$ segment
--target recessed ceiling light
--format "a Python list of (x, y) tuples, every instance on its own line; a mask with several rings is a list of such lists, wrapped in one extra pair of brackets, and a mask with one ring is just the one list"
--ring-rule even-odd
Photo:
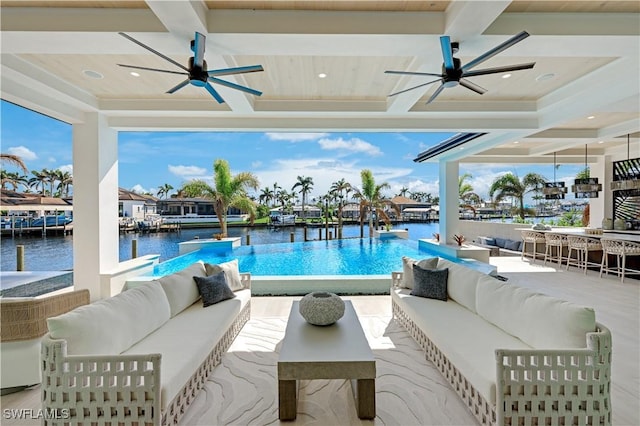
[(590, 120), (594, 119), (596, 117), (592, 115), (593, 116), (588, 116), (587, 119)]
[(140, 74), (134, 71), (133, 71), (129, 73), (131, 74), (129, 75), (131, 75), (135, 77), (139, 77), (140, 75)]
[(320, 78), (326, 78), (327, 76), (327, 74), (325, 73), (319, 73), (318, 76)]
[(84, 75), (85, 75), (88, 77), (95, 79), (101, 79), (105, 77), (100, 73), (96, 71), (90, 70), (83, 70)]
[(601, 140), (601, 141), (598, 142), (598, 144), (602, 144), (605, 142)]
[(512, 143), (517, 144), (519, 143), (519, 141), (515, 141)]
[(544, 81), (549, 80), (555, 77), (555, 74), (553, 73), (546, 73), (548, 74), (543, 74), (536, 77), (536, 81)]
[(505, 73), (502, 77), (503, 79), (507, 79), (511, 77), (513, 75), (509, 73), (506, 74)]

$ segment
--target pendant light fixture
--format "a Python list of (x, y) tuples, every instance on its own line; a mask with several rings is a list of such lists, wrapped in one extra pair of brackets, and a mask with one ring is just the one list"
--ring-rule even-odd
[(545, 182), (544, 187), (542, 191), (545, 196), (545, 200), (549, 200), (564, 199), (567, 192), (564, 181), (558, 182), (556, 180), (556, 171), (557, 167), (556, 162), (556, 152), (554, 152), (554, 161), (553, 178), (553, 182)]
[(640, 190), (640, 158), (630, 159), (630, 133), (627, 136), (627, 160), (614, 163), (614, 176), (611, 184), (611, 188), (613, 191), (636, 190)]
[[(575, 179), (574, 184), (571, 188), (571, 190), (574, 194), (575, 198), (598, 198), (598, 194), (602, 189), (602, 184), (598, 184), (598, 178), (586, 177), (588, 178)], [(585, 171), (589, 174), (589, 167), (587, 161), (587, 144), (585, 144)]]

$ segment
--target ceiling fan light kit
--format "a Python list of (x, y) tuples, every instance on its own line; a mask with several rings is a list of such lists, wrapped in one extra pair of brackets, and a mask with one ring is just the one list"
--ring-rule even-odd
[(449, 36), (444, 36), (440, 37), (440, 42), (443, 59), (441, 74), (403, 71), (394, 71), (388, 70), (384, 73), (392, 74), (430, 76), (439, 78), (404, 90), (390, 94), (389, 96), (393, 96), (438, 82), (442, 83), (428, 99), (427, 104), (433, 102), (440, 93), (446, 88), (452, 88), (460, 85), (481, 95), (485, 93), (487, 90), (468, 80), (467, 78), (484, 75), (516, 71), (533, 68), (536, 62), (514, 65), (472, 70), (473, 68), (528, 37), (529, 33), (523, 31), (499, 45), (479, 56), (470, 62), (463, 66), (460, 60), (452, 56), (459, 51), (459, 43), (451, 41)]
[(122, 64), (117, 64), (122, 67), (148, 71), (182, 75), (188, 77), (165, 93), (172, 94), (190, 84), (196, 87), (204, 87), (218, 103), (224, 103), (224, 100), (211, 84), (213, 83), (227, 87), (257, 96), (261, 96), (262, 92), (248, 87), (217, 78), (217, 77), (227, 75), (233, 75), (264, 71), (263, 67), (259, 65), (210, 70), (208, 70), (206, 61), (204, 59), (206, 40), (206, 36), (196, 31), (194, 40), (191, 40), (190, 47), (194, 54), (189, 60), (187, 67), (161, 53), (123, 32), (119, 32), (118, 34), (171, 63), (183, 71), (176, 71)]

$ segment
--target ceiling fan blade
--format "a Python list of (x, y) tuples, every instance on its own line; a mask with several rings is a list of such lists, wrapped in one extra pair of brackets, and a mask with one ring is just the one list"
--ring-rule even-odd
[(175, 92), (189, 84), (190, 80), (189, 79), (185, 79), (185, 80), (167, 91), (166, 93), (171, 94)]
[(209, 81), (228, 87), (258, 96), (260, 96), (263, 94), (260, 91), (253, 89), (240, 85), (230, 82), (213, 77), (209, 77)]
[(130, 36), (123, 32), (119, 32), (120, 35), (135, 43), (149, 51), (155, 54), (177, 66), (187, 72), (190, 72), (186, 67), (172, 59), (166, 56), (152, 48), (146, 45)]
[(444, 84), (441, 84), (432, 95), (426, 103), (426, 104), (430, 104), (443, 90), (445, 88)]
[(487, 90), (478, 85), (462, 78), (458, 81), (460, 85), (469, 89), (477, 93), (483, 95), (486, 91)]
[(152, 68), (137, 66), (122, 64), (116, 64), (122, 67), (130, 68), (135, 69), (150, 71), (167, 73), (183, 75), (188, 75), (188, 73), (175, 71)]
[(464, 72), (461, 77), (468, 77), (499, 73), (521, 70), (534, 68), (535, 62), (530, 63), (507, 66), (498, 67), (482, 69), (473, 71)]
[(196, 32), (195, 35), (193, 50), (194, 52), (194, 65), (202, 69), (204, 58), (205, 47), (206, 41), (206, 36), (200, 33)]
[(395, 96), (399, 94), (407, 92), (433, 83), (442, 80), (442, 78), (441, 78), (425, 83), (400, 91), (388, 95), (388, 97)]
[(428, 73), (422, 72), (418, 72), (398, 71), (394, 71), (388, 70), (384, 73), (390, 74), (411, 75), (428, 76), (443, 77), (442, 74)]
[(238, 74), (265, 71), (261, 65), (254, 65), (252, 66), (236, 67), (223, 69), (211, 70), (207, 72), (210, 77), (215, 76)]
[(450, 37), (448, 36), (441, 36), (440, 39), (441, 48), (444, 61), (444, 65), (446, 69), (453, 69), (455, 68), (454, 64), (452, 51)]
[(485, 61), (491, 58), (497, 54), (503, 51), (528, 37), (530, 35), (525, 31), (523, 31), (506, 41), (481, 55), (470, 62), (466, 64), (462, 67), (463, 72), (467, 71)]
[(225, 102), (224, 100), (212, 86), (207, 82), (204, 86), (209, 93), (215, 98), (217, 102), (221, 104)]

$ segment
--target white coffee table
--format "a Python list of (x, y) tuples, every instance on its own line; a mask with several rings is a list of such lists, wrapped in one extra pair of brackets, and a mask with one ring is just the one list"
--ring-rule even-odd
[(362, 419), (375, 419), (375, 385), (376, 371), (375, 360), (351, 302), (345, 300), (345, 314), (337, 323), (325, 327), (308, 324), (299, 313), (299, 302), (294, 300), (280, 351), (278, 364), (279, 416), (280, 420), (294, 420), (297, 414), (297, 381), (317, 379), (352, 379), (351, 384), (357, 407), (358, 416)]

